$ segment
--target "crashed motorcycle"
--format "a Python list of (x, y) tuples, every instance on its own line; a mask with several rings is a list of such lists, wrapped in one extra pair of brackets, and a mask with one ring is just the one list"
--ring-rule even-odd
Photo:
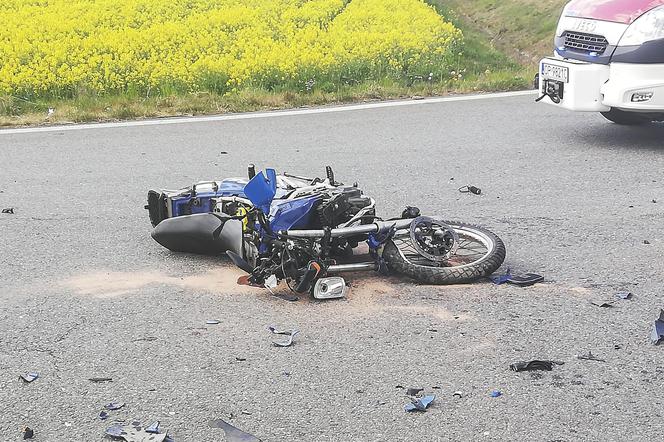
[(257, 174), (254, 165), (248, 167), (248, 177), (204, 182), (179, 190), (149, 190), (147, 207), (153, 227), (152, 236), (158, 243), (172, 251), (218, 255), (225, 254), (248, 275), (239, 278), (238, 283), (274, 289), (283, 280), (292, 291), (302, 294), (311, 293), (317, 300), (345, 297), (347, 286), (340, 274), (347, 272), (373, 271), (385, 274), (392, 272), (404, 275), (424, 284), (451, 284), (468, 283), (489, 275), (499, 268), (504, 260), (506, 252), (503, 242), (493, 233), (481, 227), (422, 215), (417, 207), (406, 207), (399, 218), (383, 219), (377, 216), (375, 200), (364, 194), (357, 184), (345, 185), (337, 181), (331, 168), (327, 166), (325, 178), (311, 178), (284, 173), (279, 175), (271, 168)]

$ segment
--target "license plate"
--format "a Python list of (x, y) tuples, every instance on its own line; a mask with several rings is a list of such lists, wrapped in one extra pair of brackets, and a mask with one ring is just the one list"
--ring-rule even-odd
[(569, 68), (560, 66), (546, 63), (542, 63), (542, 75), (544, 79), (547, 79), (559, 81), (566, 83), (570, 82), (569, 81)]

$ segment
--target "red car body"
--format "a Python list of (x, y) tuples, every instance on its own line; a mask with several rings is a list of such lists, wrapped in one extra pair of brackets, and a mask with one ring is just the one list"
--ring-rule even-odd
[(569, 4), (566, 15), (568, 16), (630, 24), (642, 15), (655, 7), (664, 5), (664, 0), (577, 0)]

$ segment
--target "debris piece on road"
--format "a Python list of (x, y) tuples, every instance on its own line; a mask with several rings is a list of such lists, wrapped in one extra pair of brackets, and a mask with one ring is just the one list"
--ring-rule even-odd
[(526, 273), (522, 275), (514, 275), (511, 273), (511, 269), (508, 268), (505, 273), (506, 274), (493, 276), (488, 277), (497, 285), (500, 285), (506, 283), (510, 283), (521, 287), (525, 287), (530, 286), (543, 281), (544, 277), (541, 275), (533, 273)]
[(112, 378), (106, 377), (91, 377), (93, 378), (89, 378), (88, 380), (94, 383), (111, 382), (112, 382)]
[(654, 322), (651, 334), (651, 341), (654, 345), (658, 345), (664, 338), (664, 309), (662, 309), (658, 318)]
[(15, 208), (12, 207), (8, 208), (2, 209), (2, 214), (15, 214), (14, 209)]
[(220, 321), (218, 320), (206, 320), (206, 325), (215, 325), (220, 324)]
[(27, 373), (19, 375), (19, 379), (23, 380), (26, 383), (30, 383), (39, 378), (39, 374), (35, 372), (29, 372)]
[(425, 411), (429, 406), (435, 399), (435, 395), (427, 395), (420, 398), (411, 398), (411, 403), (405, 405), (403, 409), (407, 412), (418, 411)]
[(24, 440), (31, 439), (34, 437), (34, 430), (26, 426), (26, 427), (23, 428), (22, 432), (23, 438)]
[(224, 431), (226, 438), (227, 442), (260, 442), (262, 441), (258, 438), (235, 427), (222, 419), (217, 419), (209, 422), (209, 426), (213, 428), (220, 428)]
[(585, 360), (602, 362), (606, 362), (606, 360), (599, 358), (594, 355), (593, 355), (591, 351), (590, 350), (587, 354), (581, 355), (576, 355), (576, 358), (581, 360)]
[(235, 360), (241, 362), (246, 361), (246, 358), (242, 357), (235, 357)]
[(406, 392), (406, 395), (411, 396), (415, 396), (419, 395), (423, 390), (424, 392), (424, 388), (408, 388)]
[(143, 337), (132, 340), (132, 342), (139, 342), (144, 341), (148, 342), (155, 341), (159, 338), (152, 336), (146, 336), (148, 337)]
[(538, 371), (536, 370), (551, 371), (554, 365), (561, 365), (564, 363), (555, 361), (545, 360), (534, 360), (530, 361), (522, 361), (516, 362), (510, 365), (510, 369), (516, 372), (527, 371)]
[(649, 242), (651, 241), (646, 240), (643, 240), (643, 244), (648, 245), (652, 244)]
[(110, 403), (105, 405), (104, 407), (108, 410), (112, 411), (121, 409), (126, 404), (122, 402), (117, 402), (119, 403)]
[(594, 300), (589, 302), (592, 303), (590, 304), (603, 308), (611, 308), (616, 301), (617, 300), (604, 301), (606, 300)]
[(455, 391), (452, 396), (453, 398), (457, 398), (459, 399), (463, 397), (463, 393), (460, 391)]
[(280, 330), (274, 327), (275, 326), (271, 326), (267, 328), (274, 334), (282, 335), (287, 336), (287, 340), (282, 342), (278, 341), (273, 341), (273, 345), (279, 347), (288, 347), (292, 345), (294, 337), (300, 332), (296, 329), (288, 330)]
[(462, 193), (471, 193), (477, 195), (481, 195), (482, 191), (480, 188), (471, 185), (467, 185), (459, 188), (458, 191)]
[(290, 293), (273, 293), (272, 296), (273, 296), (280, 299), (291, 302), (299, 301), (299, 297)]
[(632, 293), (630, 292), (619, 292), (615, 295), (618, 299), (627, 300), (628, 300), (632, 298)]
[(229, 153), (226, 151), (220, 151), (220, 155), (226, 155)]
[(98, 416), (100, 420), (106, 420), (110, 415), (105, 411), (101, 411)]
[(149, 433), (158, 434), (160, 433), (159, 429), (160, 421), (157, 421), (145, 428), (145, 432)]
[(502, 392), (498, 390), (494, 390), (490, 393), (490, 397), (495, 398), (502, 396)]
[(158, 434), (160, 433), (153, 433), (147, 432), (147, 430), (142, 428), (140, 422), (135, 421), (130, 425), (115, 424), (107, 429), (104, 433), (107, 435), (117, 439), (123, 439), (128, 442), (164, 442), (170, 439), (166, 433)]

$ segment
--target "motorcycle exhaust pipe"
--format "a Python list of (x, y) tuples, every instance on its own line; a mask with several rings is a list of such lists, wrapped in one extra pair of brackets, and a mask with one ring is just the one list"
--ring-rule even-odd
[(333, 274), (336, 273), (350, 272), (369, 271), (377, 271), (377, 264), (374, 262), (366, 262), (364, 263), (342, 264), (336, 265), (332, 265), (327, 268), (327, 273)]

